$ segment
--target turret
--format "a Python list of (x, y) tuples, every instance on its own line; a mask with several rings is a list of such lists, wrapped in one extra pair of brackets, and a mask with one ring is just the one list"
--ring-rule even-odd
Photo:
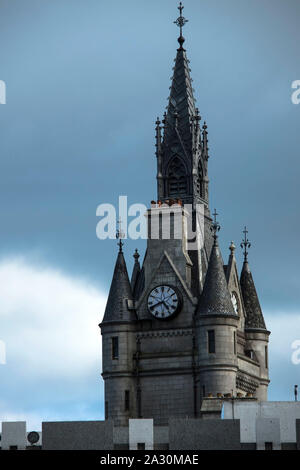
[(245, 321), (245, 334), (246, 342), (245, 351), (247, 356), (259, 363), (260, 367), (260, 384), (256, 391), (255, 396), (262, 401), (267, 401), (267, 389), (269, 382), (268, 345), (270, 332), (267, 329), (256, 290), (254, 282), (248, 261), (248, 254), (247, 250), (251, 245), (247, 238), (248, 231), (245, 226), (244, 233), (244, 239), (241, 244), (244, 251), (244, 260), (240, 278), (240, 282), (246, 316)]
[(220, 227), (216, 219), (216, 211), (214, 215), (215, 219), (212, 228), (214, 241), (209, 261), (208, 268), (202, 293), (199, 300), (195, 318), (196, 334), (196, 338), (198, 353), (198, 369), (197, 386), (200, 396), (200, 400), (205, 396), (210, 393), (215, 396), (219, 393), (223, 395), (236, 392), (236, 375), (238, 367), (237, 360), (237, 352), (236, 337), (239, 320), (239, 316), (235, 313), (228, 288), (223, 266), (223, 261), (218, 242), (217, 233)]
[(133, 306), (133, 300), (132, 291), (122, 248), (123, 243), (120, 238), (119, 245), (119, 249), (110, 290), (102, 323), (100, 325), (102, 337), (102, 366), (103, 370), (102, 374), (105, 385), (105, 419), (113, 419), (116, 425), (123, 425), (127, 423), (128, 418), (136, 416), (137, 402), (136, 381), (134, 371), (134, 364), (133, 357), (136, 349), (135, 336), (136, 321), (137, 319)]

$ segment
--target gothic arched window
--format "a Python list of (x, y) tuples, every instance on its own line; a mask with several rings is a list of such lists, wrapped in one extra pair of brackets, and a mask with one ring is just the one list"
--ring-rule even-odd
[(169, 196), (177, 197), (181, 195), (186, 194), (187, 190), (187, 182), (186, 173), (184, 165), (178, 157), (175, 157), (171, 162), (169, 167), (168, 174), (169, 191)]

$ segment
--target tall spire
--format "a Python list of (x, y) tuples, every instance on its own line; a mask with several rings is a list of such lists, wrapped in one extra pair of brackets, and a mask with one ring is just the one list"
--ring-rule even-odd
[(246, 226), (243, 231), (244, 235), (244, 238), (241, 244), (241, 248), (243, 249), (244, 257), (244, 261), (241, 274), (240, 281), (241, 289), (246, 313), (245, 324), (245, 329), (266, 329), (266, 327), (263, 315), (254, 282), (248, 261), (248, 253), (247, 249), (251, 247), (251, 243), (249, 241), (247, 237), (248, 233)]
[(182, 29), (188, 20), (185, 19), (182, 15), (183, 6), (180, 1), (179, 7), (180, 15), (174, 23), (180, 27), (180, 35), (178, 39), (180, 46), (177, 50), (177, 55), (175, 60), (175, 64), (167, 113), (164, 137), (164, 144), (168, 145), (173, 136), (175, 126), (180, 135), (179, 138), (184, 146), (183, 151), (191, 152), (191, 137), (191, 125), (197, 113), (196, 112), (195, 100), (193, 94), (192, 81), (190, 74), (189, 62), (187, 58), (185, 49), (182, 47), (185, 40), (182, 35)]
[(197, 310), (197, 314), (204, 315), (208, 315), (212, 314), (216, 315), (220, 314), (235, 315), (234, 309), (228, 288), (223, 266), (223, 261), (218, 242), (218, 238), (217, 234), (220, 229), (220, 226), (217, 220), (217, 214), (215, 209), (214, 217), (214, 221), (211, 227), (213, 233), (214, 241), (209, 261), (208, 268), (202, 293), (199, 302)]
[(182, 34), (182, 29), (187, 22), (182, 13), (184, 7), (180, 1), (179, 8), (180, 15), (174, 23), (180, 28), (180, 34), (178, 39), (179, 45), (176, 56), (169, 96), (167, 110), (162, 121), (163, 127), (163, 136), (161, 136), (160, 127), (157, 119), (156, 128), (157, 182), (159, 200), (180, 199), (185, 203), (194, 204), (204, 202), (207, 207), (208, 201), (207, 148), (204, 153), (203, 145), (207, 145), (207, 133), (203, 133), (200, 125), (201, 117), (195, 103), (194, 93), (186, 51), (183, 46), (185, 40)]

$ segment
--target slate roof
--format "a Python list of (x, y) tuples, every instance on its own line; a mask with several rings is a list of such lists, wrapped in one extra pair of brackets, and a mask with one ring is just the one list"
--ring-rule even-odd
[(256, 290), (251, 271), (249, 266), (248, 261), (244, 261), (240, 279), (240, 284), (246, 313), (245, 324), (245, 328), (266, 329), (266, 327)]
[(127, 308), (127, 300), (133, 300), (132, 293), (125, 260), (122, 251), (119, 251), (116, 262), (112, 280), (108, 298), (104, 315), (103, 322), (120, 321), (132, 321), (136, 320), (136, 315), (134, 311)]
[(179, 48), (176, 56), (171, 88), (166, 119), (163, 143), (165, 149), (174, 142), (174, 138), (177, 139), (175, 125), (175, 120), (174, 113), (178, 112), (178, 124), (177, 129), (184, 145), (185, 150), (191, 154), (192, 150), (191, 120), (196, 114), (195, 99), (193, 94), (192, 81), (190, 74), (189, 62), (187, 58), (185, 49)]
[(230, 296), (224, 271), (222, 256), (220, 250), (217, 238), (214, 242), (209, 261), (208, 268), (202, 293), (200, 297), (197, 310), (197, 314), (222, 314), (235, 315), (233, 305)]

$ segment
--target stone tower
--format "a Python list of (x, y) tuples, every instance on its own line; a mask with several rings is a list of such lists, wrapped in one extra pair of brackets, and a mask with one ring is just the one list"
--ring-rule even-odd
[[(147, 212), (148, 230), (147, 247), (142, 265), (136, 250), (131, 283), (128, 276), (121, 240), (105, 313), (101, 325), (103, 356), (103, 376), (105, 384), (105, 415), (120, 425), (126, 425), (128, 418), (153, 418), (156, 425), (167, 425), (169, 417), (200, 417), (201, 400), (209, 394), (252, 394), (260, 400), (266, 400), (269, 380), (268, 367), (268, 335), (246, 255), (240, 279), (235, 256), (235, 245), (231, 243), (228, 264), (224, 265), (217, 237), (219, 227), (215, 212), (213, 221), (210, 214), (208, 191), (208, 144), (206, 123), (201, 127), (201, 119), (195, 103), (182, 29), (186, 21), (182, 15), (183, 5), (179, 4), (180, 15), (176, 22), (180, 28), (180, 32), (168, 107), (163, 119), (156, 121), (157, 197)], [(249, 243), (245, 233), (243, 245), (246, 254)], [(168, 220), (166, 231), (164, 224)]]
[(208, 390), (215, 397), (219, 393), (224, 395), (232, 393), (236, 394), (236, 379), (238, 368), (237, 341), (237, 333), (239, 321), (238, 313), (234, 308), (224, 271), (223, 261), (218, 242), (217, 231), (219, 227), (215, 217), (215, 222), (212, 226), (214, 233), (214, 241), (210, 257), (209, 264), (202, 293), (200, 297), (195, 316), (195, 335), (197, 343), (198, 360), (197, 377), (198, 388), (200, 389), (201, 397), (205, 397)]

